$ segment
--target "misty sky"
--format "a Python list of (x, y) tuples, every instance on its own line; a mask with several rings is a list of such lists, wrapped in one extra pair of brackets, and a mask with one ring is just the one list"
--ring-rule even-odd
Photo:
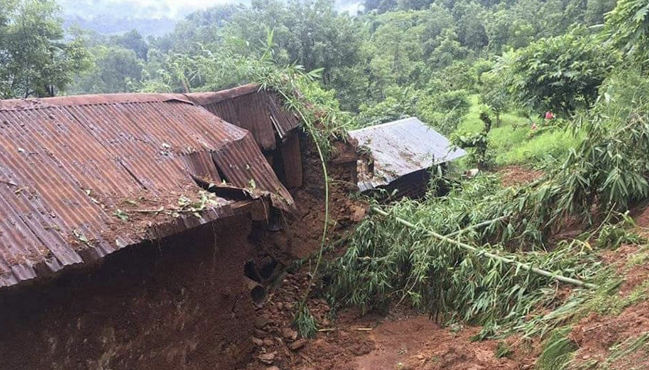
[[(248, 0), (56, 0), (62, 7), (65, 14), (74, 15), (78, 15), (84, 17), (91, 17), (97, 15), (109, 15), (133, 18), (165, 18), (178, 19), (196, 10), (203, 9), (217, 5), (237, 3), (246, 3)], [(348, 11), (355, 13), (359, 3), (355, 0), (336, 0), (338, 9), (342, 11)]]

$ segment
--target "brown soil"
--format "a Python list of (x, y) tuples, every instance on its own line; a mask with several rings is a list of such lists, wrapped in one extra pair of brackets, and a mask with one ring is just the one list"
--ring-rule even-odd
[[(322, 231), (325, 218), (325, 200), (323, 174), (320, 159), (311, 141), (305, 138), (302, 142), (304, 180), (301, 188), (291, 190), (297, 209), (296, 214), (288, 215), (286, 220), (287, 226), (286, 241), (287, 245), (279, 245), (278, 251), (288, 252), (288, 258), (304, 258), (319, 250), (321, 243)], [(363, 219), (367, 210), (367, 205), (361, 201), (351, 200), (350, 195), (357, 190), (355, 174), (356, 166), (356, 155), (353, 148), (348, 145), (337, 143), (333, 156), (328, 166), (328, 174), (331, 179), (330, 186), (330, 207), (329, 238), (339, 236)]]
[[(635, 369), (649, 369), (649, 357), (647, 344), (636, 351), (618, 358), (612, 358), (615, 346), (625, 342), (629, 344), (642, 335), (649, 333), (649, 301), (639, 298), (638, 303), (634, 303), (623, 309), (621, 313), (601, 314), (594, 312), (581, 319), (573, 328), (570, 337), (579, 347), (575, 355), (573, 368), (602, 369), (618, 370)], [(611, 299), (615, 300), (627, 298), (649, 278), (649, 266), (642, 264), (632, 266), (628, 264), (629, 260), (639, 253), (639, 247), (635, 245), (624, 245), (614, 251), (608, 251), (602, 254), (602, 261), (607, 265), (611, 265), (624, 279), (617, 295)], [(639, 217), (645, 217), (645, 212), (641, 212)], [(635, 218), (637, 222), (642, 222), (642, 219)]]
[(392, 370), (396, 369), (423, 370), (485, 370), (496, 369), (509, 370), (530, 368), (534, 360), (532, 352), (519, 343), (512, 344), (517, 354), (511, 358), (496, 358), (495, 353), (499, 341), (472, 342), (471, 337), (478, 333), (481, 328), (460, 326), (451, 328), (442, 327), (422, 313), (406, 309), (394, 310), (389, 315), (368, 314), (363, 316), (356, 310), (349, 310), (339, 313), (335, 323), (330, 316), (330, 309), (323, 299), (310, 299), (309, 307), (321, 330), (313, 340), (301, 340), (291, 326), (295, 308), (304, 291), (309, 275), (303, 272), (293, 275), (288, 275), (263, 307), (258, 312), (257, 329), (251, 340), (255, 345), (252, 362), (246, 366), (244, 370), (317, 370)]
[(645, 237), (649, 237), (649, 209), (646, 205), (642, 205), (631, 211), (631, 214), (635, 221), (637, 226), (637, 233)]
[[(649, 301), (636, 305), (630, 306), (617, 316), (604, 316), (593, 313), (580, 321), (572, 331), (571, 338), (580, 346), (575, 356), (577, 362), (597, 361), (603, 364), (610, 355), (613, 346), (627, 340), (632, 340), (649, 331)], [(645, 354), (644, 358), (621, 358), (610, 363), (610, 369), (649, 369), (649, 359)], [(628, 367), (630, 361), (636, 361), (632, 367)]]
[(545, 174), (541, 171), (528, 168), (516, 165), (502, 167), (498, 172), (501, 176), (501, 181), (502, 185), (506, 187), (515, 186), (519, 186), (527, 184), (533, 182)]

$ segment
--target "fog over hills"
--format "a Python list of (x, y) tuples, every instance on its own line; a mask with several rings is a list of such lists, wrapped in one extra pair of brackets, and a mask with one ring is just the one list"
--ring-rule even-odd
[[(161, 35), (173, 31), (176, 23), (188, 14), (198, 10), (220, 5), (231, 4), (250, 4), (249, 0), (185, 0), (181, 1), (173, 0), (56, 0), (62, 6), (62, 14), (65, 20), (66, 26), (76, 24), (86, 29), (90, 29), (102, 34), (113, 34), (125, 32), (135, 28), (143, 35)], [(348, 11), (353, 14), (357, 12), (360, 5), (359, 0), (336, 0), (336, 8), (341, 11)]]

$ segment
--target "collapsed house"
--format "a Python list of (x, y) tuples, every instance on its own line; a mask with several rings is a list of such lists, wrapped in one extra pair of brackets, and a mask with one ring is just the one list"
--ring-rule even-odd
[(389, 196), (415, 198), (423, 196), (426, 192), (431, 178), (430, 169), (436, 165), (443, 165), (467, 154), (463, 149), (453, 147), (448, 139), (415, 117), (395, 121), (352, 131), (348, 134), (370, 155), (365, 155), (358, 163), (358, 187), (361, 192), (370, 192), (384, 189)]
[(300, 146), (300, 132), (296, 129), (300, 123), (296, 116), (282, 108), (282, 103), (276, 94), (259, 89), (258, 85), (250, 84), (227, 90), (215, 92), (189, 93), (184, 95), (190, 100), (228, 122), (250, 131), (258, 145), (281, 180), (289, 188), (296, 188), (302, 186), (302, 160)]
[[(283, 110), (277, 97), (252, 85), (215, 93), (187, 94), (121, 94), (0, 101), (0, 357), (3, 369), (109, 369), (145, 368), (166, 369), (230, 369), (248, 358), (253, 327), (255, 290), (259, 284), (245, 276), (249, 260), (271, 256), (291, 242), (291, 230), (300, 227), (296, 220), (283, 222), (288, 232), (267, 234), (273, 214), (298, 213), (295, 219), (317, 219), (321, 205), (314, 199), (307, 208), (296, 206), (295, 198), (318, 197), (319, 183), (303, 181), (317, 175), (307, 154), (308, 143), (300, 138), (298, 118)], [(270, 269), (256, 268), (255, 275), (270, 276), (274, 262), (269, 261)], [(318, 239), (317, 227), (312, 235), (303, 235), (299, 242)], [(353, 155), (341, 162), (344, 169), (357, 160)]]

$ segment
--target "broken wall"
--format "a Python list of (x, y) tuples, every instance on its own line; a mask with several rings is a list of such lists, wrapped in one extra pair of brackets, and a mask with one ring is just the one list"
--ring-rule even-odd
[[(296, 211), (291, 214), (286, 214), (283, 223), (284, 233), (267, 233), (261, 240), (266, 250), (273, 251), (277, 259), (284, 262), (297, 258), (303, 258), (311, 255), (319, 250), (321, 243), (322, 231), (325, 218), (325, 207), (324, 176), (320, 159), (314, 143), (311, 137), (300, 131), (300, 148), (302, 168), (302, 184), (298, 187), (288, 187), (290, 193), (295, 201)], [(352, 199), (349, 195), (358, 191), (357, 182), (356, 162), (358, 158), (355, 145), (339, 141), (334, 143), (334, 150), (327, 164), (327, 169), (330, 180), (330, 214), (329, 235), (330, 239), (341, 234), (363, 218), (366, 212), (367, 205), (357, 199)]]

